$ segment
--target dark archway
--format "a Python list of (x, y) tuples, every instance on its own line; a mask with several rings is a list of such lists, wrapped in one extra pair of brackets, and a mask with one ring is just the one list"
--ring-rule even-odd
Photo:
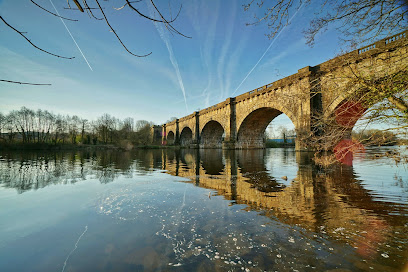
[(193, 135), (192, 131), (189, 127), (185, 127), (181, 132), (180, 137), (180, 145), (185, 147), (189, 147), (193, 140)]
[(239, 128), (237, 138), (237, 147), (241, 149), (252, 148), (265, 148), (265, 131), (267, 127), (271, 121), (282, 113), (282, 112), (276, 109), (264, 107), (256, 110), (250, 113), (244, 120)]
[(219, 149), (215, 150), (200, 150), (200, 155), (201, 165), (205, 172), (205, 174), (212, 175), (221, 175), (223, 172), (225, 167), (223, 159), (223, 150)]
[(169, 131), (167, 137), (167, 145), (173, 145), (175, 141), (175, 136), (173, 131)]
[(203, 148), (221, 148), (223, 139), (224, 129), (220, 123), (212, 120), (207, 123), (202, 130), (200, 140), (200, 147)]

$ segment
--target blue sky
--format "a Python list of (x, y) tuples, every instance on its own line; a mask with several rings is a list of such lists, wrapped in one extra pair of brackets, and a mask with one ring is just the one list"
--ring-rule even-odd
[[(169, 33), (162, 25), (158, 25), (144, 19), (128, 8), (117, 11), (112, 7), (120, 7), (124, 1), (100, 2), (106, 6), (105, 11), (112, 25), (129, 49), (136, 54), (153, 53), (145, 58), (137, 58), (127, 53), (104, 22), (89, 18), (86, 14), (65, 9), (66, 1), (52, 0), (61, 15), (79, 20), (78, 22), (64, 21), (88, 61), (88, 66), (60, 19), (46, 13), (27, 0), (2, 0), (0, 4), (0, 15), (18, 30), (25, 31), (32, 42), (51, 52), (66, 56), (75, 56), (73, 60), (60, 59), (41, 52), (29, 45), (23, 38), (0, 22), (0, 79), (40, 83), (51, 83), (51, 86), (27, 86), (0, 82), (1, 113), (5, 113), (23, 106), (34, 109), (41, 108), (57, 113), (75, 115), (92, 120), (106, 112), (120, 118), (131, 117), (136, 120), (143, 119), (160, 124), (172, 117), (181, 117), (224, 100), (229, 97), (238, 95), (297, 72), (301, 67), (316, 65), (334, 57), (340, 50), (336, 33), (330, 30), (317, 36), (316, 44), (312, 49), (306, 45), (302, 32), (313, 14), (315, 6), (304, 7), (294, 16), (292, 21), (275, 40), (270, 40), (264, 35), (269, 32), (265, 25), (245, 26), (253, 20), (253, 11), (245, 12), (242, 5), (248, 1), (227, 1), (205, 0), (171, 1), (172, 12), (176, 11), (180, 3), (184, 4), (180, 16), (172, 25), (192, 39)], [(168, 1), (157, 0), (158, 4), (165, 14), (169, 14)], [(53, 7), (50, 0), (37, 0), (39, 4), (53, 12)], [(152, 9), (142, 2), (139, 7), (147, 14), (152, 14)], [(278, 123), (287, 124), (287, 120), (282, 118)]]

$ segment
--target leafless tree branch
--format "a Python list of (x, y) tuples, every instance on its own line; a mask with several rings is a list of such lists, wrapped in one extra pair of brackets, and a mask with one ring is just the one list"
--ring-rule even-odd
[(99, 20), (103, 20), (103, 18), (98, 18), (93, 14), (92, 10), (88, 5), (86, 1), (87, 0), (83, 0), (84, 5), (86, 10), (88, 14), (89, 15), (93, 17), (94, 19)]
[(75, 57), (66, 57), (55, 54), (45, 50), (37, 46), (30, 41), (23, 33), (16, 29), (5, 21), (5, 20), (1, 15), (0, 18), (8, 27), (12, 29), (19, 34), (28, 42), (35, 48), (41, 51), (46, 53), (60, 58), (68, 59), (72, 59)]
[(154, 8), (158, 13), (163, 21), (167, 29), (171, 30), (180, 35), (187, 38), (192, 38), (181, 33), (173, 27), (170, 23), (176, 19), (178, 17), (181, 10), (182, 6), (180, 6), (180, 9), (176, 17), (171, 21), (167, 21), (164, 17), (160, 11), (156, 6), (153, 0), (150, 0)]
[(34, 85), (43, 86), (45, 85), (48, 86), (52, 84), (35, 83), (29, 83), (25, 82), (13, 81), (0, 79), (1, 82), (13, 83), (15, 84), (30, 85)]
[(73, 21), (79, 21), (75, 19), (71, 19), (69, 18), (63, 17), (52, 12), (48, 10), (41, 6), (37, 3), (32, 0), (30, 0), (31, 2), (40, 8), (48, 13), (49, 13), (55, 16), (66, 20)]
[(131, 52), (124, 44), (121, 40), (117, 33), (116, 32), (110, 24), (98, 0), (95, 0), (107, 24), (112, 31), (114, 33), (118, 40), (128, 53), (129, 53), (134, 56), (139, 57), (145, 57), (151, 54), (152, 52), (149, 53), (145, 55), (137, 55)]
[[(125, 3), (124, 5), (118, 8), (116, 8), (114, 7), (115, 10), (120, 10), (127, 6), (128, 4), (129, 3)], [(140, 2), (143, 0), (139, 0), (135, 1), (131, 1), (130, 3), (135, 3)]]
[(341, 39), (351, 45), (363, 44), (383, 36), (387, 36), (402, 31), (407, 28), (408, 22), (408, 2), (399, 0), (323, 0), (318, 3), (307, 0), (288, 0), (266, 1), (260, 0), (258, 3), (253, 0), (247, 0), (249, 2), (243, 6), (245, 11), (249, 11), (255, 2), (260, 10), (264, 12), (263, 16), (259, 17), (255, 15), (255, 21), (247, 25), (257, 25), (265, 21), (270, 30), (267, 36), (272, 38), (284, 27), (289, 23), (289, 14), (298, 11), (302, 5), (309, 5), (313, 4), (320, 8), (316, 13), (315, 19), (311, 20), (309, 27), (304, 32), (307, 44), (313, 45), (317, 34), (325, 31), (330, 24), (338, 23), (336, 28), (341, 34)]
[(73, 0), (73, 1), (81, 12), (84, 12), (84, 10), (80, 4), (77, 0)]

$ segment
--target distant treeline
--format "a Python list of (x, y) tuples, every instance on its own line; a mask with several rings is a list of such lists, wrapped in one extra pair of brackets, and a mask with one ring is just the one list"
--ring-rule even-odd
[(62, 144), (86, 144), (90, 145), (105, 144), (112, 144), (126, 148), (130, 148), (134, 145), (147, 145), (150, 141), (150, 131), (153, 123), (145, 120), (139, 120), (135, 122), (133, 118), (125, 118), (123, 121), (108, 114), (104, 114), (96, 120), (92, 121), (81, 118), (75, 115), (71, 116), (68, 115), (54, 114), (46, 110), (33, 110), (23, 107), (19, 110), (14, 110), (6, 115), (0, 113), (0, 143), (5, 144), (51, 144), (55, 145)]
[(352, 137), (353, 139), (358, 141), (365, 145), (374, 146), (388, 146), (405, 144), (406, 143), (406, 139), (399, 139), (396, 134), (391, 131), (375, 129), (365, 129), (367, 130), (353, 131), (352, 133)]

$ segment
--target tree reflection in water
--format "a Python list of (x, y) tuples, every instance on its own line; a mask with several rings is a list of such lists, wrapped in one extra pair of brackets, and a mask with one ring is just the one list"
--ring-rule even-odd
[(0, 184), (7, 188), (15, 188), (20, 193), (30, 190), (43, 188), (49, 185), (56, 184), (73, 184), (91, 177), (99, 179), (101, 183), (106, 183), (111, 182), (120, 175), (124, 175), (130, 177), (134, 174), (135, 164), (130, 153), (113, 151), (86, 151), (68, 152), (44, 152), (40, 153), (30, 152), (12, 152), (2, 155), (0, 159)]

